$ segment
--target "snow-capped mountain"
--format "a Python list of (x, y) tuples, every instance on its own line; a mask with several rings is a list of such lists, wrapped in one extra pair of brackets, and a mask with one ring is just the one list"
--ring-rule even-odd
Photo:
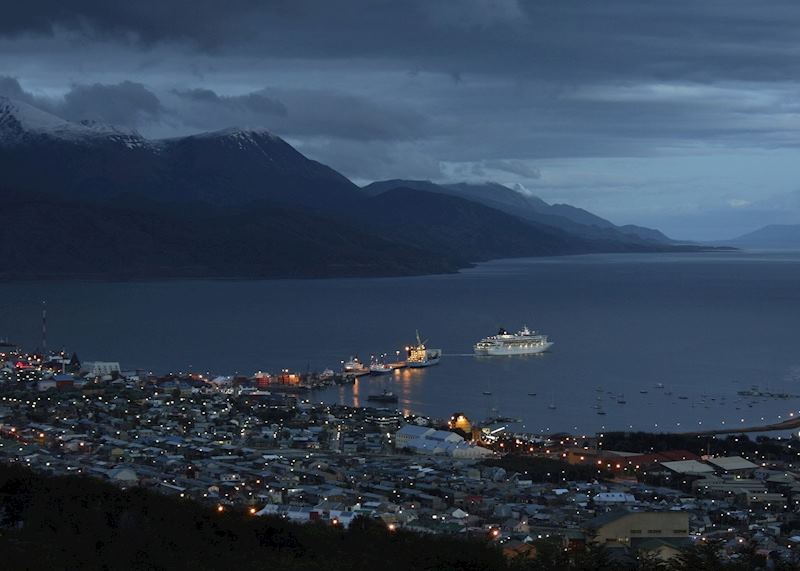
[(112, 198), (119, 195), (141, 195), (164, 201), (198, 200), (215, 204), (238, 205), (261, 200), (319, 208), (362, 198), (355, 185), (346, 178), (329, 167), (308, 159), (280, 138), (266, 131), (235, 129), (162, 140), (148, 140), (137, 133), (90, 121), (70, 122), (25, 103), (0, 97), (0, 171), (4, 172), (0, 184), (9, 189), (56, 193), (82, 199)]
[(71, 122), (26, 103), (0, 96), (0, 145), (16, 145), (48, 138), (70, 141), (90, 140), (99, 138), (117, 141), (126, 145), (144, 144), (145, 140), (135, 131), (122, 129), (94, 121)]

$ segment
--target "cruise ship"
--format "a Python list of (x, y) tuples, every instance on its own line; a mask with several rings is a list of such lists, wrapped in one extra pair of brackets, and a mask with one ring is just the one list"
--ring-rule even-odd
[(516, 334), (512, 334), (501, 328), (497, 334), (480, 340), (473, 346), (475, 355), (516, 355), (535, 354), (543, 352), (550, 348), (553, 344), (546, 336), (530, 330), (526, 326)]

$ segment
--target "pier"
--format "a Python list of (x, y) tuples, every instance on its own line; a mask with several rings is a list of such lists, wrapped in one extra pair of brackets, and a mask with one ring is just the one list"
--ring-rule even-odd
[(800, 428), (800, 417), (793, 417), (780, 422), (757, 426), (730, 428), (725, 428), (710, 430), (681, 432), (676, 434), (698, 436), (710, 436), (724, 434), (737, 434), (759, 432), (767, 432), (787, 430), (792, 430)]

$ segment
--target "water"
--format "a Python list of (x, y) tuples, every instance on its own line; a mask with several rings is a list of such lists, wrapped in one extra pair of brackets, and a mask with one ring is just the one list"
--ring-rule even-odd
[[(456, 275), (393, 279), (358, 279), (270, 281), (185, 281), (137, 283), (44, 283), (0, 284), (0, 334), (32, 348), (39, 343), (41, 300), (47, 299), (49, 344), (76, 350), (82, 359), (119, 360), (124, 367), (158, 371), (187, 370), (250, 374), (258, 370), (339, 368), (341, 360), (355, 354), (366, 360), (373, 354), (391, 352), (412, 341), (416, 329), (445, 354), (439, 366), (423, 370), (408, 370), (386, 378), (361, 378), (355, 387), (333, 388), (311, 395), (314, 399), (366, 405), (366, 395), (388, 389), (398, 394), (401, 410), (443, 418), (458, 410), (480, 420), (496, 409), (501, 415), (520, 418), (528, 431), (593, 431), (607, 429), (675, 430), (757, 424), (800, 412), (800, 400), (738, 398), (735, 392), (757, 384), (763, 389), (800, 394), (800, 253), (735, 253), (608, 255), (494, 261)], [(480, 358), (470, 356), (472, 342), (503, 327), (514, 330), (526, 324), (550, 335), (556, 346), (543, 356)], [(627, 404), (616, 403), (622, 393)], [(597, 404), (607, 415), (597, 415)]]

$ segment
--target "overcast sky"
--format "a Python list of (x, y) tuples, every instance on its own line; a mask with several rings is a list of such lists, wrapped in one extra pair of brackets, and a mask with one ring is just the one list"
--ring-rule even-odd
[(756, 2), (741, 0), (605, 0), (601, 1), (431, 0), (188, 0), (116, 2), (105, 0), (29, 0), (3, 6), (0, 21), (0, 93), (38, 104), (69, 119), (94, 119), (136, 128), (146, 136), (163, 137), (234, 126), (266, 128), (286, 138), (307, 155), (333, 166), (359, 183), (388, 178), (493, 181), (522, 188), (542, 198), (582, 206), (617, 222), (654, 225), (679, 238), (723, 238), (769, 223), (800, 223), (800, 97), (800, 4), (795, 0)]

